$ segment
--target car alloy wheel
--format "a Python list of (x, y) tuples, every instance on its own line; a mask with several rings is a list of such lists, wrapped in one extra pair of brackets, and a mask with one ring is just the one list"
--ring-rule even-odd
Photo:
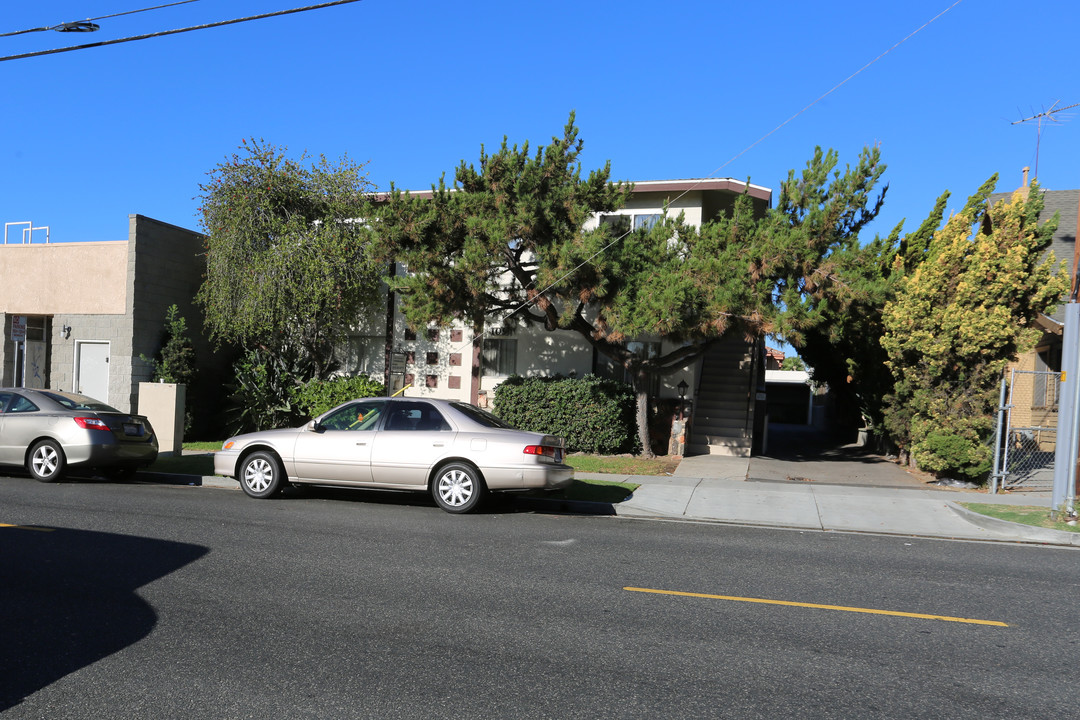
[(453, 463), (441, 468), (432, 487), (434, 499), (443, 510), (453, 513), (467, 513), (476, 508), (482, 499), (484, 492), (484, 486), (478, 472), (470, 466), (462, 463)]
[(270, 497), (278, 492), (283, 484), (283, 473), (280, 462), (272, 453), (260, 451), (252, 454), (243, 461), (239, 474), (241, 485), (246, 494), (251, 497), (261, 499)]
[(54, 440), (42, 440), (32, 447), (28, 464), (28, 470), (35, 479), (41, 482), (52, 482), (62, 478), (65, 467), (65, 458), (61, 447)]

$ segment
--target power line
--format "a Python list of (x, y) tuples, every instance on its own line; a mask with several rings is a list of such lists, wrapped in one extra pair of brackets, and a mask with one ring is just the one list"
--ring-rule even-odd
[(199, 0), (178, 0), (178, 1), (162, 5), (117, 13), (88, 19), (84, 21), (65, 22), (52, 26), (46, 26), (5, 33), (0, 33), (0, 37), (6, 37), (42, 31), (54, 30), (62, 32), (85, 31), (94, 31), (100, 28), (92, 21), (107, 19), (180, 5), (198, 1)]
[(725, 167), (809, 110), (824, 99), (917, 34), (958, 5), (963, 0), (957, 0), (932, 18), (900, 40), (827, 91), (793, 115), (778, 125), (760, 138), (749, 145), (715, 170), (706, 179), (712, 178)]
[(254, 20), (286, 15), (352, 3), (360, 0), (336, 0), (315, 5), (262, 14), (201, 25), (111, 40), (68, 47), (1, 57), (0, 62), (74, 51), (123, 43), (211, 28), (246, 22)]
[(198, 1), (199, 0), (177, 0), (179, 1), (138, 10), (126, 11), (98, 17), (94, 18), (90, 18), (90, 20), (97, 20), (106, 19), (153, 10), (185, 4)]

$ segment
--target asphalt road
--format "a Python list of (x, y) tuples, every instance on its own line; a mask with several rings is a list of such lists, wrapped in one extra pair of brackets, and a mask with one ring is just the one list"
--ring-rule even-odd
[(534, 514), (511, 502), (472, 517), (446, 515), (425, 498), (378, 493), (319, 490), (278, 500), (253, 501), (236, 490), (83, 481), (46, 486), (24, 478), (0, 478), (0, 524), (0, 564), (0, 710), (5, 718), (624, 718), (628, 717), (1045, 718), (1072, 714), (1078, 706), (1076, 600), (1080, 593), (1080, 556), (1074, 550), (589, 517)]

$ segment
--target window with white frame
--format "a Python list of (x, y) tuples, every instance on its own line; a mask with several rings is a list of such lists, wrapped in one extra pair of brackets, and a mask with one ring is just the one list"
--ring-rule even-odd
[(516, 373), (516, 361), (517, 339), (497, 338), (485, 338), (482, 347), (482, 370), (485, 376), (510, 376)]
[(599, 221), (600, 227), (607, 227), (612, 233), (617, 235), (639, 230), (649, 230), (659, 223), (662, 217), (661, 213), (641, 213), (639, 214), (605, 214), (600, 216)]
[(661, 216), (658, 212), (657, 214), (637, 214), (633, 216), (633, 226), (634, 230), (651, 230), (654, 226), (660, 222)]

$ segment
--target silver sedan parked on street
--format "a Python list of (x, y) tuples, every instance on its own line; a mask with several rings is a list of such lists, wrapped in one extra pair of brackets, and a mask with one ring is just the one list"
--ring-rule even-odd
[(496, 417), (467, 403), (428, 399), (400, 398), (365, 398), (344, 403), (298, 428), (271, 430), (235, 436), (226, 441), (214, 460), (215, 474), (237, 478), (246, 494), (257, 499), (273, 496), (288, 483), (363, 487), (430, 492), (440, 508), (452, 513), (466, 513), (476, 508), (488, 490), (520, 490), (528, 488), (561, 488), (573, 482), (573, 468), (564, 464), (564, 442), (562, 438), (514, 429)]
[(127, 479), (138, 469), (153, 464), (158, 454), (157, 438), (147, 418), (123, 412), (86, 396), (66, 392), (20, 388), (0, 388), (0, 465), (23, 466), (39, 481), (50, 482), (62, 479), (69, 467), (99, 468), (118, 478)]

